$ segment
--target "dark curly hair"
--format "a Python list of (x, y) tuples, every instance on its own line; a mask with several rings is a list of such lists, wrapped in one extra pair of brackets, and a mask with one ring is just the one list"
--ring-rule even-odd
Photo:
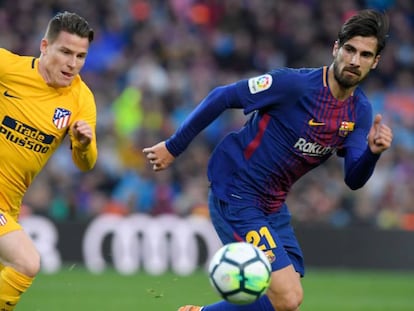
[(376, 55), (379, 55), (385, 47), (388, 35), (389, 23), (388, 18), (385, 14), (372, 9), (360, 10), (356, 15), (349, 18), (343, 25), (340, 30), (338, 34), (338, 42), (339, 46), (343, 46), (347, 41), (356, 36), (369, 37), (373, 37), (377, 38), (377, 50)]

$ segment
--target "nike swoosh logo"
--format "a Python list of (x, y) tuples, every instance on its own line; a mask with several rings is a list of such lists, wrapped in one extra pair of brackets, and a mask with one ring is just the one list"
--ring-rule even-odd
[(17, 303), (13, 303), (9, 301), (7, 301), (6, 304), (8, 306), (15, 306), (16, 304)]
[(317, 122), (313, 120), (315, 119), (310, 119), (312, 120), (309, 120), (308, 124), (311, 126), (322, 126), (326, 124), (323, 122)]
[(4, 91), (3, 95), (10, 98), (21, 99), (20, 97), (15, 96), (11, 94), (10, 95), (7, 89), (6, 91)]

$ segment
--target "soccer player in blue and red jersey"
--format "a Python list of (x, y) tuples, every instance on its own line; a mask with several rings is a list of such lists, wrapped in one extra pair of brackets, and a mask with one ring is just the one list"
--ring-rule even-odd
[(186, 148), (195, 136), (227, 109), (238, 108), (251, 115), (250, 119), (238, 132), (230, 133), (216, 147), (208, 164), (208, 177), (212, 187), (209, 196), (210, 217), (223, 244), (243, 240), (254, 244), (263, 250), (271, 261), (272, 269), (271, 285), (265, 296), (251, 305), (233, 305), (225, 301), (203, 307), (191, 306), (180, 307), (179, 311), (219, 311), (298, 310), (303, 298), (301, 279), (305, 272), (301, 250), (290, 223), (290, 215), (285, 200), (294, 182), (310, 170), (325, 162), (334, 153), (344, 158), (345, 183), (354, 190), (363, 186), (371, 176), (380, 154), (391, 146), (392, 130), (382, 122), (382, 116), (378, 114), (373, 118), (371, 105), (359, 85), (378, 64), (381, 52), (385, 46), (388, 27), (388, 21), (385, 15), (373, 10), (362, 10), (344, 23), (333, 46), (333, 61), (329, 67), (297, 69), (281, 68), (263, 75), (214, 89), (187, 118), (174, 135), (165, 141), (143, 150), (156, 172), (167, 168)]

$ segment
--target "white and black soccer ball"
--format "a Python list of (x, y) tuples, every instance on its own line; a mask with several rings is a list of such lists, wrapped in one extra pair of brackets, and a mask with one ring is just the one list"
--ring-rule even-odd
[(211, 261), (209, 267), (209, 279), (211, 284), (223, 299), (231, 303), (238, 304), (247, 304), (252, 303), (261, 297), (266, 291), (270, 285), (271, 267), (270, 263), (264, 252), (252, 244), (245, 242), (236, 242), (225, 245), (216, 252)]

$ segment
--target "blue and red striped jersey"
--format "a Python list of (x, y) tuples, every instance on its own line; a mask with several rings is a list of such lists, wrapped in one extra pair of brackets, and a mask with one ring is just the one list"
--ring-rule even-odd
[[(352, 172), (349, 187), (356, 188), (362, 186), (371, 175), (378, 156), (372, 154), (367, 146), (367, 137), (372, 121), (372, 108), (367, 98), (359, 87), (354, 91), (353, 95), (343, 101), (337, 99), (331, 94), (327, 80), (328, 67), (299, 69), (281, 68), (260, 76), (238, 82), (212, 91), (190, 115), (173, 136), (166, 143), (168, 149), (175, 157), (182, 153), (194, 137), (226, 109), (233, 108), (243, 108), (245, 114), (250, 116), (247, 122), (239, 131), (230, 133), (218, 144), (213, 152), (208, 165), (208, 175), (213, 193), (224, 201), (242, 205), (252, 205), (260, 207), (267, 213), (275, 212), (280, 208), (293, 184), (302, 176), (325, 161), (334, 153), (345, 157), (345, 174)], [(366, 169), (355, 169), (362, 167)]]

